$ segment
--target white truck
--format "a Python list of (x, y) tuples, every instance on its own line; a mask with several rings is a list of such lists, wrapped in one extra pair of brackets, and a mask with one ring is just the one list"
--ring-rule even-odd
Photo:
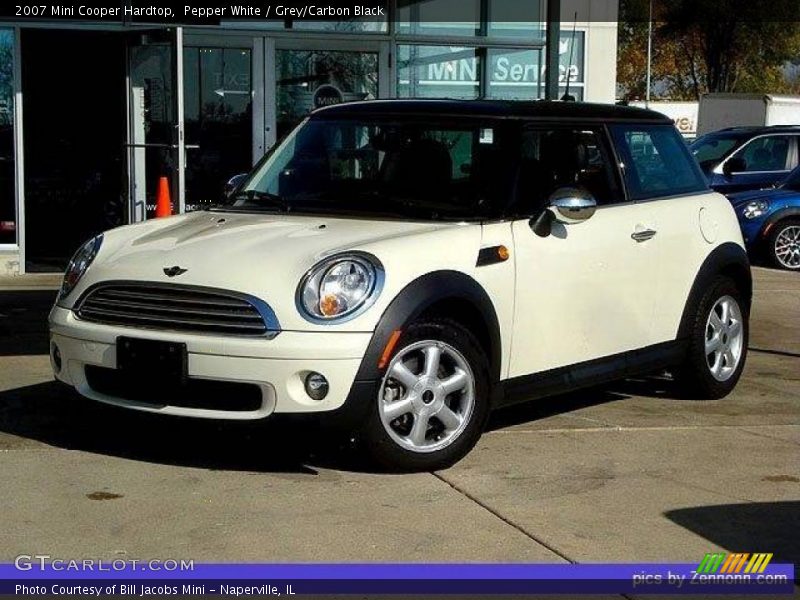
[(800, 96), (726, 93), (711, 93), (702, 95), (700, 102), (697, 132), (698, 136), (728, 127), (747, 126), (800, 125)]

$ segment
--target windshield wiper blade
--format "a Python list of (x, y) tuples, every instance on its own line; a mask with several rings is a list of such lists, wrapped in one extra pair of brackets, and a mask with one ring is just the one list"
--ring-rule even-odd
[(238, 199), (245, 199), (249, 201), (267, 201), (275, 205), (280, 209), (289, 213), (290, 207), (286, 200), (279, 195), (264, 191), (256, 190), (246, 190), (235, 193), (232, 198), (235, 200)]

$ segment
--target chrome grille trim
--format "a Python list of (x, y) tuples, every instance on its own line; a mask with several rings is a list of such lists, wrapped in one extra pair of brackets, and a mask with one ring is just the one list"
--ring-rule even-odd
[(280, 328), (274, 313), (266, 303), (256, 297), (221, 289), (150, 282), (113, 281), (94, 285), (86, 291), (76, 303), (73, 311), (80, 320), (102, 324), (193, 333), (204, 333), (256, 337), (273, 337), (279, 333)]

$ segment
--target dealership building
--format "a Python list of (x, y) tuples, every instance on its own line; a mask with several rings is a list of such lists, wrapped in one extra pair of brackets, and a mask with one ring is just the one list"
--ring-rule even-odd
[(618, 0), (381, 0), (384, 16), (353, 16), (336, 20), (236, 18), (229, 14), (209, 18), (153, 17), (56, 14), (53, 6), (44, 14), (2, 18), (0, 27), (0, 275), (60, 271), (81, 242), (104, 229), (153, 217), (158, 185), (166, 179), (175, 212), (190, 211), (219, 200), (228, 177), (248, 170), (276, 141), (315, 108), (341, 102), (386, 98), (482, 98), (530, 100), (561, 97), (567, 92), (578, 101), (614, 102), (615, 96)]

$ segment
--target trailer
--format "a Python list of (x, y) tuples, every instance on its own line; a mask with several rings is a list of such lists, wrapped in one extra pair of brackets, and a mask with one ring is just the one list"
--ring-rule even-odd
[(800, 96), (759, 94), (712, 93), (701, 96), (699, 108), (697, 136), (729, 127), (752, 126), (800, 125)]

